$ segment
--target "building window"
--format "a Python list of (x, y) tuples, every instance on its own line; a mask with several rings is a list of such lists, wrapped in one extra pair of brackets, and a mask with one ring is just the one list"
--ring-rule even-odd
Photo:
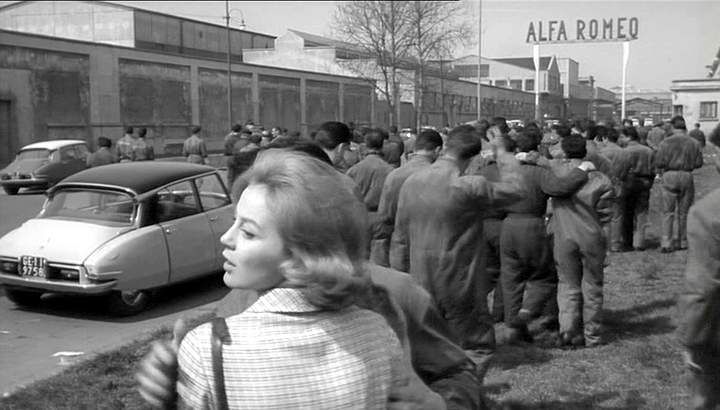
[(673, 105), (673, 115), (676, 116), (683, 116), (683, 105)]
[(495, 82), (495, 86), (500, 87), (507, 87), (507, 81), (505, 80), (496, 80)]
[(534, 80), (532, 79), (526, 79), (525, 82), (525, 91), (534, 91)]
[(717, 114), (718, 102), (714, 101), (700, 102), (700, 112), (699, 119), (717, 119)]
[(510, 88), (520, 90), (522, 90), (522, 80), (510, 80)]

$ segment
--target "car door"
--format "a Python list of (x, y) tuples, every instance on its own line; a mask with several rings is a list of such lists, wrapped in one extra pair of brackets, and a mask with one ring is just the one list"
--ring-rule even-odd
[(170, 282), (178, 282), (207, 274), (217, 270), (216, 252), (214, 235), (207, 217), (202, 211), (192, 181), (188, 180), (167, 187), (159, 191), (156, 195), (155, 217), (162, 229), (167, 245), (170, 270)]
[(79, 144), (74, 146), (76, 153), (76, 160), (74, 164), (74, 172), (78, 172), (87, 168), (87, 158), (89, 155), (89, 150), (85, 144)]
[(213, 232), (216, 255), (217, 267), (219, 271), (225, 261), (222, 255), (223, 246), (220, 242), (220, 238), (232, 225), (234, 221), (234, 207), (222, 181), (218, 174), (213, 174), (197, 178), (195, 181), (202, 207), (207, 217)]
[(59, 162), (54, 170), (53, 175), (50, 175), (50, 180), (54, 183), (58, 182), (68, 176), (83, 169), (78, 167), (78, 154), (74, 147), (75, 146), (65, 146), (60, 148), (59, 149)]

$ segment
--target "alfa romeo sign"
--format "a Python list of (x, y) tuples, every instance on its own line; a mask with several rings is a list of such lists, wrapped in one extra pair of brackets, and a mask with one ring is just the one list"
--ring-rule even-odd
[(530, 22), (527, 33), (526, 42), (536, 44), (545, 44), (575, 42), (622, 41), (634, 40), (638, 38), (638, 17), (619, 17), (607, 19), (592, 19), (588, 20), (578, 19), (574, 21), (555, 20)]

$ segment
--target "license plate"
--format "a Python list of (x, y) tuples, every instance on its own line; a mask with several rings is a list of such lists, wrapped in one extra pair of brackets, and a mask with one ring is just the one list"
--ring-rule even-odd
[(21, 256), (18, 268), (19, 272), (22, 276), (26, 276), (43, 278), (47, 278), (47, 262), (45, 258), (29, 256)]

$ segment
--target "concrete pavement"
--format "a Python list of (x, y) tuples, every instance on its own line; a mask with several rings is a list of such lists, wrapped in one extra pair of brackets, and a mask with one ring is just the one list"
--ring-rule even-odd
[(115, 318), (104, 313), (103, 299), (98, 297), (93, 298), (61, 295), (44, 295), (41, 305), (31, 310), (20, 309), (4, 296), (0, 296), (0, 387), (0, 393), (7, 394), (34, 381), (45, 378), (62, 371), (65, 367), (59, 358), (52, 355), (58, 352), (82, 352), (83, 354), (70, 362), (88, 359), (99, 353), (108, 351), (148, 335), (162, 326), (171, 326), (178, 317), (192, 318), (213, 311), (217, 303), (229, 290), (222, 285), (221, 275), (214, 276), (165, 289), (159, 293), (154, 307), (139, 315), (127, 318)]
[[(222, 276), (218, 274), (206, 278), (159, 290), (154, 306), (142, 314), (127, 318), (116, 318), (106, 314), (102, 298), (46, 294), (38, 307), (28, 310), (17, 308), (5, 295), (0, 286), (0, 394), (6, 394), (32, 382), (52, 375), (61, 371), (66, 367), (52, 354), (63, 351), (84, 352), (77, 360), (87, 359), (98, 353), (113, 349), (149, 334), (163, 326), (171, 326), (180, 316), (195, 317), (213, 310), (218, 301), (229, 291), (222, 283)], [(0, 235), (7, 233), (38, 213), (44, 201), (42, 193), (13, 195), (0, 195)]]

